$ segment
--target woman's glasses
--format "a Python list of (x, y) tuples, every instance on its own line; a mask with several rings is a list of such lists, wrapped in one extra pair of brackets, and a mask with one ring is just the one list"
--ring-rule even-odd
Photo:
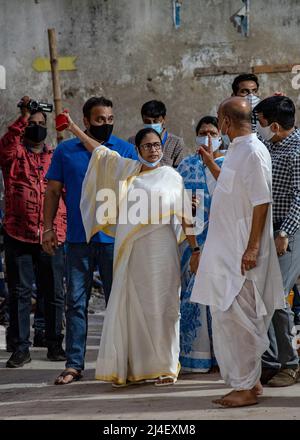
[(139, 146), (144, 149), (146, 151), (151, 151), (152, 147), (157, 151), (161, 149), (161, 143), (159, 142), (156, 142), (152, 143), (146, 143)]

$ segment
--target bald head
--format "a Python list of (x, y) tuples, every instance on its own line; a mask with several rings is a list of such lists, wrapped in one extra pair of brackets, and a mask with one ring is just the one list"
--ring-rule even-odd
[(219, 115), (223, 119), (226, 115), (236, 127), (246, 124), (251, 124), (252, 109), (248, 101), (244, 98), (235, 96), (227, 99), (222, 102), (219, 108)]
[(252, 132), (251, 120), (252, 114), (251, 106), (245, 98), (235, 96), (227, 99), (221, 103), (218, 112), (218, 120), (219, 128), (224, 135), (228, 135), (231, 141), (236, 137), (251, 134)]

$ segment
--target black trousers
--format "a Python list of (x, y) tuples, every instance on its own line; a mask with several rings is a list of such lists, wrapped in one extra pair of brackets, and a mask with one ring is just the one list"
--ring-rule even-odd
[(39, 293), (44, 296), (45, 318), (45, 334), (48, 346), (63, 342), (62, 325), (65, 300), (63, 281), (65, 263), (64, 246), (62, 245), (57, 249), (55, 255), (51, 256), (43, 252), (41, 245), (28, 243), (17, 240), (5, 233), (4, 238), (4, 245), (7, 276), (9, 295), (9, 310), (10, 314), (9, 331), (9, 339), (15, 348), (21, 351), (27, 351), (30, 345), (30, 323), (31, 301), (32, 285), (35, 279)]

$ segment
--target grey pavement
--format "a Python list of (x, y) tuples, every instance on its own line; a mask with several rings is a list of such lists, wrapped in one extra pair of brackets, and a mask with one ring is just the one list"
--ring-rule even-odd
[(54, 379), (64, 367), (64, 362), (50, 362), (46, 360), (46, 349), (36, 347), (31, 350), (32, 362), (19, 369), (5, 369), (5, 363), (10, 354), (0, 349), (0, 420), (17, 419), (37, 420), (46, 419), (72, 419), (83, 420), (87, 419), (102, 420), (154, 420), (249, 419), (300, 419), (300, 383), (290, 387), (273, 389), (264, 387), (264, 396), (259, 398), (259, 404), (248, 408), (232, 409), (220, 409), (212, 403), (212, 399), (229, 391), (218, 374), (189, 374), (181, 375), (177, 383), (171, 386), (158, 388), (152, 384), (131, 386), (126, 388), (115, 389), (109, 384), (94, 380), (94, 371), (104, 314), (99, 310), (94, 314), (89, 314), (89, 330), (86, 369), (82, 380), (71, 385), (57, 386), (53, 385)]

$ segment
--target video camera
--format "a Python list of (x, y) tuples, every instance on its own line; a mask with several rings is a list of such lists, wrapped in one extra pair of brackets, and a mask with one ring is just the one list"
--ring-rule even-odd
[[(53, 110), (53, 104), (31, 100), (27, 103), (26, 108), (31, 112), (41, 111), (46, 112), (52, 112)], [(17, 107), (22, 108), (24, 105), (23, 101), (21, 100), (17, 105)]]

